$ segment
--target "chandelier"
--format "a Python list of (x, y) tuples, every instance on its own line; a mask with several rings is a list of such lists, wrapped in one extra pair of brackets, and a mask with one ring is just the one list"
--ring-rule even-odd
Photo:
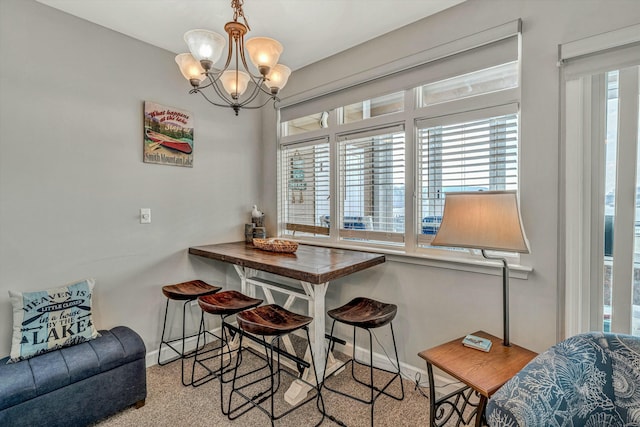
[[(175, 59), (183, 75), (190, 83), (192, 87), (189, 93), (199, 93), (210, 103), (216, 106), (232, 108), (237, 116), (241, 108), (254, 109), (261, 108), (271, 100), (275, 103), (280, 100), (276, 95), (285, 85), (291, 73), (289, 68), (277, 62), (283, 50), (282, 45), (276, 40), (265, 37), (255, 37), (245, 41), (244, 36), (250, 29), (242, 8), (244, 0), (231, 0), (231, 6), (234, 11), (233, 20), (225, 24), (224, 29), (228, 35), (228, 49), (225, 63), (221, 70), (213, 66), (219, 60), (225, 47), (225, 37), (213, 31), (198, 29), (187, 31), (183, 37), (191, 53), (178, 54)], [(254, 74), (247, 65), (245, 48), (249, 57), (259, 74)], [(203, 90), (208, 88), (217, 95), (217, 100), (212, 100)], [(268, 96), (266, 101), (262, 104), (256, 99), (262, 92)], [(241, 17), (244, 23), (238, 22)]]

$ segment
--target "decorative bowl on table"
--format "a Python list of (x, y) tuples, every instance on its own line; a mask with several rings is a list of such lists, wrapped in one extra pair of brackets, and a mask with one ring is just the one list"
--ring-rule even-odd
[(286, 253), (294, 253), (298, 247), (298, 243), (291, 241), (273, 238), (267, 239), (253, 238), (253, 245), (258, 248), (262, 250), (273, 252)]

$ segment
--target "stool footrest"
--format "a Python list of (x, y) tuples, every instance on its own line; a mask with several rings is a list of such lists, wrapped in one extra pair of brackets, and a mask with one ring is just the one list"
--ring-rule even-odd
[[(311, 365), (306, 361), (284, 350), (277, 348), (273, 348), (273, 351), (289, 359), (294, 362), (299, 366), (306, 368), (310, 368)], [(241, 329), (233, 325), (229, 324), (224, 324), (232, 330), (238, 333), (243, 333), (245, 337), (259, 344), (264, 345), (269, 345), (266, 341), (260, 338), (254, 336), (242, 331)]]

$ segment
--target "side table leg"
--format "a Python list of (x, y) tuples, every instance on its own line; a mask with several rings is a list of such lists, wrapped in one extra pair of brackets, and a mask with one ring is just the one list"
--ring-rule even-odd
[(429, 404), (430, 410), (429, 417), (430, 421), (429, 423), (430, 427), (438, 427), (435, 420), (436, 412), (436, 404), (435, 385), (433, 372), (433, 368), (431, 363), (427, 362), (427, 367), (429, 387)]
[(484, 417), (486, 405), (488, 399), (484, 395), (480, 395), (480, 397), (478, 405), (476, 414), (475, 427), (481, 427), (483, 424)]

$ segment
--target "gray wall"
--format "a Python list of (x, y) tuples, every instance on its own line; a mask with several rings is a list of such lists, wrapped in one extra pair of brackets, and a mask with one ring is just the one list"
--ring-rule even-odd
[[(142, 335), (149, 351), (157, 348), (164, 302), (160, 286), (199, 277), (205, 280), (236, 283), (235, 274), (227, 268), (190, 258), (186, 251), (188, 246), (241, 239), (252, 204), (258, 201), (261, 170), (260, 113), (244, 111), (236, 118), (232, 111), (210, 106), (199, 96), (187, 94), (189, 86), (178, 71), (173, 54), (28, 0), (1, 0), (0, 11), (0, 355), (9, 354), (12, 317), (7, 290), (37, 290), (60, 285), (89, 276), (96, 279), (94, 320), (99, 329), (128, 324)], [(194, 167), (188, 168), (142, 163), (143, 102), (147, 100), (193, 112), (195, 123)], [(152, 208), (152, 224), (139, 224), (139, 208)]]
[[(564, 261), (558, 252), (559, 217), (559, 95), (560, 91), (559, 70), (556, 65), (558, 44), (638, 23), (640, 19), (640, 3), (636, 0), (469, 0), (455, 7), (296, 71), (283, 92), (284, 98), (453, 40), (520, 18), (523, 23), (522, 41), (521, 166), (521, 205), (523, 220), (531, 246), (531, 254), (522, 257), (522, 262), (535, 268), (527, 280), (511, 279), (511, 340), (539, 352), (561, 337), (558, 327), (562, 322), (557, 313), (562, 282), (557, 279)], [(382, 266), (335, 281), (330, 286), (327, 304), (329, 308), (345, 302), (353, 295), (367, 295), (398, 304), (399, 340), (402, 344), (401, 359), (417, 367), (424, 366), (416, 353), (433, 345), (480, 329), (502, 336), (501, 301), (501, 279), (496, 276), (397, 262), (388, 262)], [(264, 208), (272, 219), (276, 212), (276, 147), (272, 113), (264, 111), (263, 134), (266, 150), (264, 165), (265, 177), (262, 189), (269, 204)]]
[[(246, 215), (254, 200), (263, 205), (273, 230), (276, 213), (276, 174), (275, 115), (269, 107), (259, 113), (244, 111), (236, 119), (231, 112), (207, 106), (202, 99), (190, 96), (171, 54), (28, 0), (0, 0), (0, 355), (9, 354), (11, 311), (7, 289), (36, 290), (91, 276), (97, 280), (95, 321), (101, 329), (124, 323), (141, 333), (150, 351), (157, 347), (163, 303), (160, 285), (194, 278), (238, 284), (231, 268), (189, 257), (185, 249), (192, 245), (241, 239)], [(511, 280), (512, 340), (539, 352), (557, 340), (558, 271), (563, 261), (558, 255), (559, 97), (559, 72), (556, 66), (557, 44), (637, 23), (640, 15), (640, 2), (633, 0), (470, 0), (458, 6), (293, 73), (285, 94), (295, 93), (518, 18), (523, 20), (523, 60), (521, 142), (522, 150), (521, 191), (522, 215), (533, 252), (522, 260), (535, 269), (528, 280)], [(368, 295), (400, 305), (397, 326), (401, 360), (421, 368), (423, 362), (415, 355), (424, 348), (478, 329), (501, 335), (500, 277), (399, 262), (388, 263), (331, 283), (326, 306), (333, 307), (356, 295)], [(142, 101), (148, 100), (191, 111), (195, 116), (196, 137), (194, 169), (142, 163)], [(153, 224), (139, 225), (138, 209), (151, 207)]]

